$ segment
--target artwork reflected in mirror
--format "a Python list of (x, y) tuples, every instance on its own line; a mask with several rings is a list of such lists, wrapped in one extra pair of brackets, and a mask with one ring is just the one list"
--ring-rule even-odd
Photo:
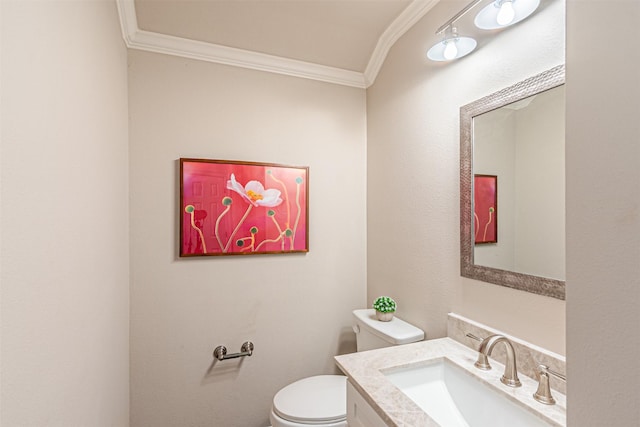
[(497, 176), (493, 175), (474, 174), (474, 215), (473, 219), (474, 223), (475, 245), (482, 244), (497, 243)]
[[(462, 107), (461, 112), (461, 270), (462, 276), (549, 296), (564, 299), (565, 255), (564, 110), (564, 67), (560, 66)], [(499, 194), (497, 183), (498, 175), (500, 179)]]

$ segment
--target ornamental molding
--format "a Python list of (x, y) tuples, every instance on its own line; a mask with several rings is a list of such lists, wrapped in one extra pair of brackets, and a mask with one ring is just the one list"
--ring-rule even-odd
[(123, 37), (128, 48), (171, 55), (204, 61), (303, 78), (364, 89), (373, 84), (389, 51), (396, 41), (433, 7), (440, 0), (414, 0), (391, 24), (380, 37), (372, 55), (364, 72), (360, 72), (322, 65), (220, 45), (198, 41), (138, 29), (134, 0), (116, 0)]

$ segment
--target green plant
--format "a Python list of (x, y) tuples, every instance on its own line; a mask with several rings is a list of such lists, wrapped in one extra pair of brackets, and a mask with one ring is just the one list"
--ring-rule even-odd
[(378, 311), (384, 313), (396, 312), (396, 302), (391, 298), (387, 296), (381, 296), (376, 298), (373, 304), (373, 308)]

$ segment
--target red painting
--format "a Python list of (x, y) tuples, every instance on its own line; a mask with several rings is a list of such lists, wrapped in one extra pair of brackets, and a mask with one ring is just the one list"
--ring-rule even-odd
[(200, 159), (180, 159), (180, 257), (202, 256), (308, 252), (308, 167), (294, 167), (274, 164)]
[(474, 175), (474, 220), (475, 244), (493, 243), (497, 243), (497, 176), (493, 175)]

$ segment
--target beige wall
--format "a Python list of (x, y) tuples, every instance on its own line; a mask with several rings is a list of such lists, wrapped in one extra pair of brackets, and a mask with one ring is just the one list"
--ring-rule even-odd
[(1, 214), (2, 372), (1, 401), (3, 426), (127, 426), (129, 417), (128, 325), (129, 271), (127, 107), (126, 50), (120, 34), (115, 3), (90, 1), (58, 2), (1, 1), (2, 57), (2, 187)]
[[(640, 54), (637, 24), (640, 20), (640, 2), (634, 0), (612, 1), (571, 1), (567, 5), (567, 256), (567, 329), (569, 426), (637, 426), (640, 419), (640, 365), (637, 360), (640, 349), (640, 186), (640, 120)], [(616, 28), (616, 36), (625, 43), (611, 44), (594, 26), (601, 28)]]
[(446, 313), (452, 311), (512, 334), (561, 354), (565, 353), (565, 302), (459, 277), (459, 110), (461, 106), (564, 62), (564, 1), (549, 2), (535, 15), (520, 24), (489, 38), (470, 56), (449, 64), (435, 63), (426, 59), (425, 51), (437, 40), (433, 31), (464, 6), (467, 2), (448, 1), (440, 3), (400, 39), (391, 50), (376, 82), (367, 92), (368, 150), (368, 300), (380, 294), (391, 294), (399, 301), (399, 315), (425, 329), (428, 337), (434, 338), (446, 335)]
[[(232, 426), (267, 426), (271, 400), (277, 389), (303, 376), (336, 372), (332, 356), (355, 350), (350, 311), (366, 305), (366, 130), (364, 90), (131, 50), (129, 56), (131, 235), (131, 409), (133, 426), (219, 425)], [(310, 252), (305, 254), (235, 257), (177, 258), (178, 159), (182, 157), (258, 161), (310, 166)], [(255, 354), (250, 358), (220, 362), (212, 367), (212, 350), (222, 344), (235, 353), (246, 339), (255, 343)]]

